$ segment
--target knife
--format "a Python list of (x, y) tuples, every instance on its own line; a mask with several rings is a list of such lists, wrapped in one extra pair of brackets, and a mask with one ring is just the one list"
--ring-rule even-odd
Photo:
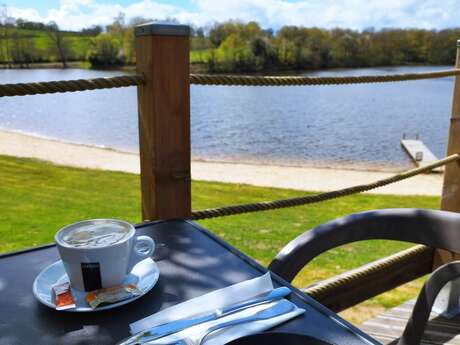
[(182, 319), (156, 326), (138, 333), (122, 341), (117, 345), (132, 345), (139, 344), (140, 341), (145, 342), (154, 340), (180, 331), (190, 327), (226, 316), (250, 307), (282, 298), (290, 294), (291, 290), (286, 287), (280, 287), (251, 299), (252, 300), (245, 301), (221, 308), (207, 314), (190, 318)]

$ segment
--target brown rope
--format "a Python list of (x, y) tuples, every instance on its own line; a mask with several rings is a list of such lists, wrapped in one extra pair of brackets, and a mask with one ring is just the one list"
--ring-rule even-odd
[[(375, 261), (368, 264), (316, 283), (301, 290), (315, 299), (335, 312), (339, 312), (344, 310), (389, 290), (432, 272), (433, 253), (434, 249), (419, 245)], [(370, 289), (363, 289), (360, 287), (372, 284), (374, 281), (374, 286)], [(350, 296), (346, 291), (354, 291)]]
[(227, 75), (200, 75), (194, 74), (190, 75), (190, 81), (192, 84), (205, 85), (227, 85), (250, 86), (289, 86), (312, 85), (334, 85), (351, 84), (370, 83), (393, 82), (427, 79), (438, 78), (460, 75), (460, 69), (453, 69), (451, 70), (433, 72), (389, 75), (365, 76), (326, 77), (287, 76), (249, 76)]
[(352, 270), (346, 272), (334, 277), (326, 279), (301, 290), (316, 299), (320, 299), (324, 296), (334, 291), (339, 291), (339, 289), (345, 287), (350, 283), (361, 279), (374, 273), (393, 267), (397, 264), (401, 266), (413, 257), (425, 254), (427, 252), (431, 253), (433, 249), (422, 245), (417, 245), (407, 249)]
[(334, 191), (300, 197), (274, 201), (245, 204), (208, 209), (192, 212), (191, 219), (195, 220), (226, 216), (254, 212), (270, 210), (282, 208), (299, 206), (329, 200), (336, 198), (364, 192), (409, 178), (422, 173), (431, 171), (435, 168), (442, 166), (451, 162), (460, 160), (460, 154), (457, 153), (444, 158), (433, 163), (422, 167), (412, 169), (395, 175), (391, 177), (367, 184), (359, 185)]
[[(247, 76), (225, 75), (200, 75), (194, 74), (190, 75), (190, 83), (200, 85), (219, 85), (252, 86), (280, 86), (321, 85), (336, 85), (349, 84), (370, 83), (391, 82), (439, 78), (457, 75), (460, 75), (460, 69), (453, 69), (444, 71), (424, 73), (402, 74), (392, 75), (370, 76), (328, 77), (282, 76)], [(0, 97), (11, 96), (19, 96), (39, 94), (67, 92), (123, 87), (140, 85), (144, 83), (144, 79), (142, 75), (129, 75), (107, 78), (85, 79), (62, 81), (58, 81), (31, 83), (5, 84), (0, 84)]]
[(119, 76), (108, 78), (85, 79), (61, 81), (30, 83), (6, 84), (0, 85), (0, 97), (9, 96), (18, 96), (53, 93), (68, 92), (101, 89), (124, 87), (138, 85), (142, 84), (144, 80), (142, 76), (138, 75), (128, 75), (124, 76)]

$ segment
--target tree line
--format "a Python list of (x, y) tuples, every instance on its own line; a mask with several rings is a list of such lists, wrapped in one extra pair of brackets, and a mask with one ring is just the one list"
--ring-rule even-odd
[[(456, 42), (460, 37), (460, 28), (440, 30), (410, 29), (388, 29), (376, 30), (372, 28), (359, 31), (339, 28), (333, 29), (310, 28), (295, 26), (283, 26), (277, 31), (262, 28), (257, 22), (228, 21), (205, 27), (193, 27), (191, 37), (191, 62), (202, 65), (208, 72), (262, 72), (282, 70), (297, 70), (348, 67), (361, 67), (417, 64), (454, 65), (456, 50)], [(0, 12), (0, 63), (23, 63), (53, 61), (60, 61), (65, 68), (67, 61), (78, 60), (88, 61), (93, 67), (110, 67), (135, 64), (134, 27), (149, 20), (142, 18), (135, 18), (128, 21), (122, 13), (107, 27), (95, 26), (76, 32), (61, 31), (55, 23), (40, 23), (11, 18)], [(167, 22), (178, 22), (170, 17)]]
[(298, 70), (328, 68), (386, 66), (396, 65), (417, 64), (454, 65), (456, 50), (456, 42), (460, 37), (460, 28), (442, 30), (406, 29), (388, 29), (376, 30), (371, 28), (360, 31), (338, 28), (329, 30), (317, 28), (307, 28), (295, 26), (284, 26), (275, 33), (272, 29), (264, 30), (255, 22), (244, 23), (234, 22), (228, 22), (214, 25), (201, 39), (203, 45), (208, 45), (208, 51), (207, 64), (210, 71), (223, 72), (257, 72), (261, 71), (293, 69)]

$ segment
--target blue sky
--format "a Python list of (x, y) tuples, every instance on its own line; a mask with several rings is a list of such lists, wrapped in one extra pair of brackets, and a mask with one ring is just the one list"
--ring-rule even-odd
[[(28, 8), (33, 8), (37, 10), (41, 16), (46, 16), (48, 10), (59, 7), (60, 1), (58, 0), (18, 0), (10, 1), (0, 0), (0, 3), (9, 5), (17, 7)], [(185, 9), (193, 9), (193, 1), (185, 0), (160, 0), (159, 3), (163, 3), (175, 5)], [(106, 4), (118, 4), (124, 6), (132, 4), (140, 1), (130, 0), (120, 0), (116, 1), (110, 0), (101, 0), (97, 3)]]
[(0, 0), (7, 5), (8, 13), (13, 17), (46, 22), (55, 21), (64, 29), (76, 30), (96, 24), (108, 25), (118, 13), (123, 12), (127, 18), (142, 17), (149, 19), (163, 19), (167, 17), (173, 17), (184, 23), (205, 26), (217, 21), (233, 19), (245, 21), (256, 20), (264, 27), (278, 28), (284, 25), (316, 26), (325, 28), (344, 27), (358, 30), (370, 27), (380, 28), (389, 27), (417, 27), (431, 29), (441, 29), (451, 27), (460, 27), (460, 0), (296, 0), (117, 0)]

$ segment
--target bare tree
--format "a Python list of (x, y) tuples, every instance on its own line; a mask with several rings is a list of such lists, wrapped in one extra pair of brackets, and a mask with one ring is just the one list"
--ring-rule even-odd
[(29, 67), (29, 64), (37, 60), (37, 52), (35, 43), (33, 38), (25, 37), (21, 37), (16, 33), (11, 34), (11, 44), (9, 49), (10, 57), (13, 63), (21, 66), (22, 67)]
[(53, 43), (55, 48), (56, 49), (59, 56), (59, 59), (62, 64), (63, 68), (67, 68), (67, 52), (68, 50), (67, 43), (64, 36), (62, 31), (60, 31), (58, 25), (54, 22), (50, 22), (47, 26), (47, 31), (48, 35)]
[(9, 44), (10, 32), (10, 26), (14, 21), (14, 19), (8, 16), (8, 13), (6, 4), (2, 4), (0, 7), (0, 61), (3, 57), (3, 62), (9, 62), (10, 60)]

